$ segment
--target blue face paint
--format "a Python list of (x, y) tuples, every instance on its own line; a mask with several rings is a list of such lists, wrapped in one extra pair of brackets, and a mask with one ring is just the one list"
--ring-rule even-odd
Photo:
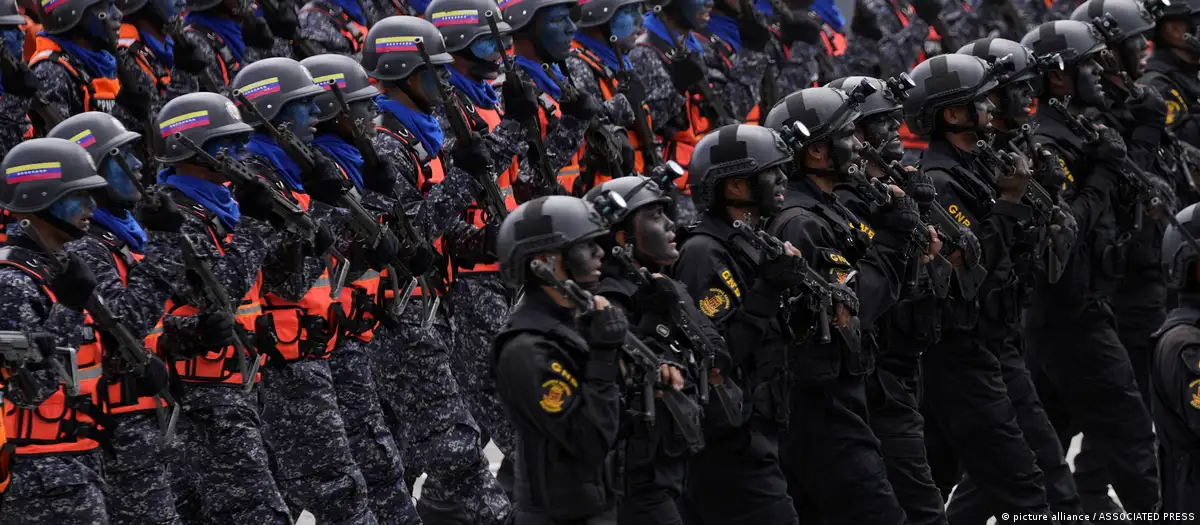
[(548, 55), (555, 61), (564, 60), (569, 54), (572, 41), (577, 30), (576, 26), (570, 17), (570, 8), (565, 5), (555, 5), (541, 10), (538, 15), (537, 22), (537, 33), (540, 37), (541, 45)]
[(631, 38), (635, 36), (641, 27), (643, 18), (639, 4), (629, 4), (621, 8), (615, 13), (610, 21), (610, 34), (623, 41)]
[[(693, 29), (702, 29), (706, 27), (708, 23), (708, 15), (711, 11), (713, 4), (712, 0), (680, 0), (680, 11), (687, 23), (691, 25)], [(704, 15), (702, 20), (701, 15)]]
[(485, 36), (476, 39), (470, 44), (469, 48), (472, 54), (477, 58), (487, 61), (487, 60), (494, 61), (500, 58), (497, 51), (495, 39), (489, 36)]
[(20, 60), (23, 55), (24, 41), (24, 32), (18, 27), (0, 28), (0, 36), (3, 40), (4, 47), (6, 48), (10, 55)]
[(133, 202), (139, 199), (140, 195), (130, 176), (140, 176), (140, 170), (143, 166), (139, 159), (130, 151), (123, 149), (119, 154), (123, 156), (133, 175), (126, 173), (120, 166), (115, 157), (111, 156), (106, 157), (100, 168), (101, 174), (108, 183), (106, 189), (109, 195), (116, 200), (126, 202)]
[(97, 206), (93, 198), (87, 192), (75, 192), (61, 198), (50, 206), (48, 210), (51, 215), (58, 219), (71, 224), (79, 228), (84, 228), (84, 219), (89, 219)]
[(203, 149), (209, 154), (214, 156), (223, 151), (234, 159), (241, 160), (245, 154), (245, 146), (248, 140), (248, 136), (240, 136), (236, 137), (222, 137), (210, 140), (203, 145)]
[(449, 77), (449, 72), (446, 66), (435, 66), (434, 70), (423, 69), (420, 75), (419, 81), (421, 90), (427, 94), (434, 94), (438, 93), (440, 81), (448, 81)]
[(275, 120), (275, 125), (288, 128), (302, 143), (310, 143), (316, 134), (310, 126), (315, 125), (315, 115), (319, 112), (319, 108), (313, 103), (312, 99), (304, 99), (288, 102), (283, 106)]
[(88, 35), (108, 44), (116, 44), (122, 18), (121, 14), (112, 2), (103, 2), (89, 7), (86, 14), (84, 28)]

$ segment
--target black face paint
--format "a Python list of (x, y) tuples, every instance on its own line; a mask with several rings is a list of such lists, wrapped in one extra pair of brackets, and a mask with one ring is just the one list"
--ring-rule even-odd
[(1034, 90), (1029, 82), (1020, 82), (1003, 88), (997, 92), (999, 117), (1003, 120), (1009, 128), (1018, 128), (1029, 121), (1032, 115), (1034, 96)]
[(571, 246), (566, 250), (563, 264), (568, 278), (578, 283), (581, 287), (591, 290), (599, 283), (603, 251), (595, 241), (586, 241)]
[(757, 203), (761, 216), (770, 217), (782, 211), (787, 187), (787, 177), (781, 168), (775, 167), (757, 174), (753, 182), (754, 197)]
[(674, 242), (675, 234), (675, 223), (667, 216), (663, 203), (639, 208), (630, 218), (634, 237), (635, 255), (644, 265), (665, 266), (670, 266), (678, 259), (679, 253)]
[(1081, 102), (1088, 106), (1103, 108), (1107, 106), (1107, 100), (1101, 83), (1102, 67), (1094, 60), (1088, 59), (1075, 66), (1075, 87), (1076, 95)]
[(872, 147), (879, 150), (885, 160), (900, 160), (904, 152), (899, 133), (900, 123), (894, 112), (869, 117), (859, 122), (859, 126), (862, 130), (865, 142)]
[(859, 154), (862, 148), (862, 142), (854, 135), (854, 128), (851, 123), (836, 132), (829, 142), (831, 168), (837, 173), (838, 182), (846, 182), (851, 179), (852, 169), (857, 170), (860, 159)]
[[(349, 117), (353, 123), (359, 121), (370, 124), (378, 115), (378, 106), (374, 99), (368, 99), (364, 100), (358, 101), (348, 104), (350, 110)], [(362, 126), (369, 136), (375, 135), (375, 125)]]
[(1138, 35), (1122, 41), (1117, 52), (1121, 59), (1121, 67), (1135, 79), (1143, 75), (1146, 69), (1146, 61), (1148, 60), (1150, 48), (1148, 39), (1143, 35)]

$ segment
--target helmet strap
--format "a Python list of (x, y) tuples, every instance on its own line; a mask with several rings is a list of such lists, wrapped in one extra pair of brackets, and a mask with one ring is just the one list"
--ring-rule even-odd
[(86, 232), (70, 223), (55, 216), (47, 210), (42, 210), (35, 213), (34, 215), (50, 226), (55, 228), (63, 233), (72, 239), (81, 239), (86, 233)]

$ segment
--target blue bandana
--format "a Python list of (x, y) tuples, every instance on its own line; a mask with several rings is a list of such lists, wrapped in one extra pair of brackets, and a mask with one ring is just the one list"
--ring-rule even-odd
[(551, 66), (551, 70), (556, 78), (552, 78), (542, 67), (542, 64), (528, 58), (521, 56), (516, 56), (515, 61), (516, 65), (526, 72), (540, 89), (556, 100), (560, 98), (561, 92), (558, 82), (566, 80), (561, 73), (556, 65)]
[(375, 99), (381, 110), (389, 113), (399, 120), (405, 127), (419, 139), (429, 155), (434, 156), (441, 150), (444, 139), (444, 132), (435, 116), (418, 112), (398, 102), (390, 100), (384, 95), (380, 95)]
[(268, 159), (272, 165), (282, 173), (284, 180), (290, 189), (298, 191), (304, 191), (301, 175), (300, 168), (274, 140), (265, 134), (256, 131), (251, 134), (250, 139), (246, 147), (247, 151)]
[[(576, 41), (601, 59), (604, 64), (614, 71), (620, 71), (621, 69), (617, 59), (617, 53), (613, 51), (612, 47), (589, 36), (583, 32), (579, 32), (575, 36)], [(631, 70), (632, 66), (627, 56), (623, 57), (626, 69)]]
[(240, 220), (240, 210), (239, 205), (233, 198), (230, 189), (226, 186), (190, 176), (176, 174), (175, 168), (167, 168), (159, 172), (158, 179), (161, 183), (179, 190), (185, 195), (216, 215), (228, 229), (232, 230)]
[[(675, 40), (662, 22), (657, 18), (653, 12), (649, 12), (644, 15), (644, 25), (646, 29), (672, 45), (675, 45)], [(703, 52), (703, 48), (701, 42), (695, 33), (688, 32), (685, 41), (685, 45), (689, 51), (699, 52)]]
[(774, 8), (769, 0), (756, 0), (754, 4), (755, 9), (761, 12), (769, 18), (774, 16)]
[(492, 109), (498, 106), (499, 100), (498, 96), (490, 83), (486, 80), (480, 81), (476, 81), (459, 72), (456, 68), (448, 68), (451, 73), (450, 82), (468, 96), (475, 106), (486, 109)]
[(411, 8), (415, 11), (417, 16), (422, 16), (426, 12), (428, 5), (432, 2), (429, 0), (408, 0), (405, 2)]
[(741, 38), (737, 20), (728, 16), (712, 13), (710, 17), (707, 29), (730, 45), (735, 52), (740, 51), (741, 45)]
[(313, 145), (320, 150), (331, 157), (346, 173), (360, 192), (364, 189), (362, 174), (364, 160), (360, 151), (355, 147), (334, 134), (323, 133), (317, 135), (314, 140)]
[(202, 12), (190, 12), (185, 15), (184, 20), (189, 23), (195, 24), (212, 30), (223, 40), (238, 63), (244, 63), (243, 58), (246, 46), (242, 34), (242, 29), (240, 24), (230, 19), (212, 15)]
[(141, 253), (147, 240), (147, 235), (141, 226), (128, 210), (124, 210), (124, 215), (120, 217), (113, 215), (103, 208), (97, 208), (93, 213), (92, 219), (111, 232), (121, 240), (128, 244), (133, 251)]
[(44, 33), (39, 33), (39, 35), (50, 39), (60, 46), (65, 53), (82, 63), (85, 69), (95, 77), (116, 78), (117, 68), (117, 62), (116, 57), (106, 50), (93, 51), (82, 47), (67, 39)]
[(839, 33), (843, 31), (845, 21), (837, 5), (834, 0), (814, 0), (811, 9), (819, 15), (825, 23), (826, 23)]
[(354, 21), (364, 26), (368, 25), (367, 21), (364, 14), (361, 6), (357, 0), (333, 0), (333, 3), (339, 7)]
[(138, 30), (141, 40), (154, 54), (160, 63), (170, 68), (174, 67), (173, 52), (173, 40), (168, 34), (163, 42), (158, 40), (152, 35), (139, 29)]

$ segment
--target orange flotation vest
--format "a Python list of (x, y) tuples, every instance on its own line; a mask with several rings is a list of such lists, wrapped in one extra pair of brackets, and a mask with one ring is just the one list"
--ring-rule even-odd
[[(456, 90), (455, 95), (459, 103), (459, 107), (465, 112), (464, 117), (471, 126), (473, 130), (483, 135), (493, 130), (501, 123), (502, 116), (497, 108), (481, 108), (474, 105), (468, 97)], [(511, 167), (497, 176), (496, 183), (505, 201), (505, 206), (508, 211), (512, 211), (518, 206), (512, 187), (512, 182), (517, 178), (519, 167), (517, 157), (513, 156)], [(485, 228), (488, 218), (486, 211), (479, 207), (478, 201), (472, 203), (465, 213), (466, 222), (478, 228)], [(454, 269), (460, 273), (499, 272), (499, 262), (485, 264), (479, 263), (470, 268), (459, 266)]]
[(43, 61), (52, 61), (64, 67), (83, 92), (83, 112), (100, 111), (111, 114), (116, 104), (116, 98), (120, 90), (120, 84), (118, 78), (94, 77), (89, 73), (73, 58), (69, 54), (65, 53), (59, 45), (49, 38), (36, 36), (36, 50), (30, 61), (30, 68)]
[(167, 86), (170, 82), (171, 70), (163, 65), (156, 57), (151, 49), (142, 42), (141, 36), (137, 28), (131, 24), (121, 24), (118, 43), (118, 49), (127, 50), (132, 53), (136, 62), (147, 75), (154, 79), (155, 86), (160, 94), (165, 95)]
[[(585, 62), (594, 72), (599, 82), (599, 87), (605, 101), (612, 99), (618, 93), (619, 83), (616, 78), (616, 72), (610, 67), (597, 55), (578, 42), (572, 41), (572, 47), (577, 50), (576, 57)], [(635, 133), (631, 130), (626, 132), (628, 140), (634, 152), (634, 169), (639, 173), (646, 174), (646, 165), (644, 156), (640, 148), (640, 143)], [(607, 174), (596, 173), (593, 187), (611, 180), (611, 176)], [(591, 188), (583, 188), (585, 192)]]
[(356, 54), (361, 52), (368, 28), (353, 20), (342, 8), (320, 1), (306, 3), (299, 12), (316, 12), (325, 14), (331, 20), (338, 31), (346, 40), (351, 52)]

